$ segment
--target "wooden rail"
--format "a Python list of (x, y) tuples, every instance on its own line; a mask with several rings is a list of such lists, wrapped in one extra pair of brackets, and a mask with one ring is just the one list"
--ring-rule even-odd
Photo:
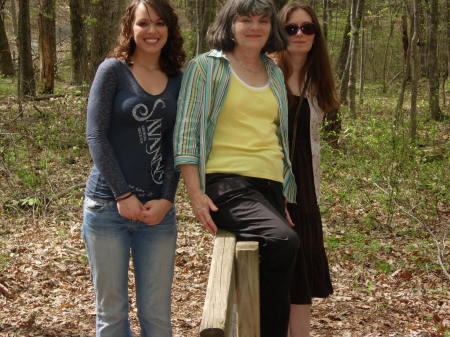
[(214, 246), (202, 319), (200, 330), (200, 337), (260, 337), (259, 298), (259, 266), (258, 243), (253, 241), (243, 242), (237, 242), (234, 235), (220, 229), (216, 236)]

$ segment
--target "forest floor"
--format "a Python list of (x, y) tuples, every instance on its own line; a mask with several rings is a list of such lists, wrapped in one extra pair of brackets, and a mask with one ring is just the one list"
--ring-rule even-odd
[[(0, 230), (0, 337), (81, 337), (94, 335), (95, 313), (92, 287), (83, 243), (80, 237), (83, 184), (91, 164), (84, 138), (84, 99), (75, 96), (48, 101), (27, 102), (23, 115), (18, 113), (17, 101), (10, 97), (0, 101)], [(345, 171), (341, 166), (349, 163), (349, 150), (344, 155), (324, 149), (323, 162), (324, 174), (322, 208), (326, 243), (335, 293), (328, 298), (315, 300), (313, 305), (312, 336), (317, 337), (409, 337), (450, 337), (450, 283), (437, 259), (438, 253), (448, 271), (448, 235), (450, 220), (450, 207), (445, 198), (439, 197), (435, 204), (437, 216), (416, 216), (421, 221), (414, 221), (398, 210), (386, 212), (386, 204), (377, 195), (381, 183), (365, 184), (361, 171)], [(213, 238), (196, 223), (181, 184), (177, 198), (178, 240), (172, 305), (174, 337), (198, 337), (212, 249)], [(432, 152), (438, 155), (439, 167), (448, 164), (448, 128), (440, 126), (432, 142), (435, 146)], [(134, 297), (130, 296), (132, 330), (139, 336)], [(346, 125), (343, 134), (345, 146), (365, 132), (351, 134)], [(441, 182), (438, 187), (448, 197), (448, 181), (443, 181), (437, 168), (432, 169)], [(356, 196), (356, 191), (364, 190), (365, 196)], [(130, 294), (134, 287), (130, 271)], [(370, 145), (365, 144), (365, 151), (370, 151)], [(431, 230), (424, 230), (424, 222)], [(410, 203), (416, 193), (411, 193)], [(368, 165), (375, 165), (375, 158)], [(428, 193), (424, 199), (432, 199)], [(360, 151), (353, 150), (355, 157)]]

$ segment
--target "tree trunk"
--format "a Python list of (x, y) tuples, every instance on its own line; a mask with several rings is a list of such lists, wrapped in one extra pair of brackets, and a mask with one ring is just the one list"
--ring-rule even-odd
[(15, 72), (9, 45), (9, 42), (6, 33), (3, 17), (4, 11), (5, 0), (1, 0), (0, 3), (0, 73), (9, 76), (14, 75)]
[(365, 35), (365, 31), (363, 18), (361, 18), (361, 41), (360, 46), (361, 44), (360, 63), (360, 68), (359, 75), (360, 73), (359, 88), (359, 104), (362, 105), (363, 103), (364, 94), (365, 70), (365, 58), (366, 50)]
[[(124, 14), (126, 9), (131, 2), (130, 0), (118, 0), (117, 6), (115, 10), (113, 12), (113, 19), (117, 26), (116, 29), (117, 32), (113, 40), (112, 46), (115, 47), (117, 42), (117, 38), (120, 32), (120, 28), (121, 20)], [(87, 6), (89, 6), (89, 3), (92, 3), (92, 0), (84, 0), (88, 2)], [(176, 1), (171, 1), (169, 0), (170, 3), (175, 2), (176, 4)], [(175, 3), (174, 6), (176, 6)]]
[(340, 116), (339, 109), (336, 109), (331, 111), (325, 115), (324, 124), (324, 138), (333, 148), (337, 148), (338, 146), (339, 135), (340, 135), (342, 128), (342, 120)]
[(90, 63), (88, 67), (88, 75), (87, 80), (91, 81), (95, 74), (97, 67), (114, 47), (119, 31), (120, 24), (119, 24), (121, 12), (120, 11), (123, 2), (119, 0), (99, 0), (95, 2), (91, 2), (93, 17), (95, 19), (92, 28), (91, 33), (90, 54), (89, 59)]
[(16, 0), (10, 0), (10, 9), (11, 17), (12, 21), (13, 31), (16, 41), (17, 41), (18, 36), (18, 32), (16, 8)]
[[(443, 107), (447, 106), (446, 99), (446, 92), (445, 88), (446, 86), (446, 82), (450, 73), (450, 0), (446, 0), (446, 12), (445, 19), (447, 31), (447, 34), (446, 39), (444, 38), (447, 42), (447, 66), (445, 71), (444, 72), (442, 83)], [(444, 67), (445, 69), (445, 64)]]
[(10, 0), (10, 5), (9, 10), (11, 14), (11, 18), (13, 29), (14, 36), (16, 39), (17, 40), (18, 31), (17, 24), (16, 4), (16, 0)]
[[(339, 138), (342, 128), (342, 120), (340, 115), (339, 108), (329, 112), (325, 114), (324, 123), (324, 138), (327, 143), (334, 148), (338, 148), (338, 144)], [(329, 29), (325, 29), (329, 15), (328, 14), (328, 8), (329, 2), (328, 0), (324, 0), (324, 34)], [(349, 40), (344, 37), (344, 42)]]
[(35, 85), (33, 65), (32, 57), (31, 40), (30, 21), (29, 0), (19, 0), (18, 34), (19, 69), (18, 92), (20, 97), (29, 96), (35, 96)]
[(323, 34), (326, 40), (328, 40), (328, 9), (329, 1), (327, 0), (323, 0), (323, 21), (322, 26), (323, 30)]
[(216, 9), (216, 0), (196, 0), (196, 18), (197, 22), (196, 26), (197, 34), (196, 53), (197, 55), (207, 51), (209, 48), (206, 39), (206, 34), (209, 26), (213, 21), (215, 17)]
[(413, 33), (411, 41), (411, 97), (410, 120), (410, 140), (414, 143), (416, 138), (417, 126), (417, 103), (418, 81), (418, 57), (419, 57), (418, 53), (417, 42), (419, 37), (418, 34), (419, 25), (418, 24), (418, 0), (413, 0)]
[(346, 66), (349, 52), (350, 48), (350, 33), (351, 29), (350, 18), (351, 12), (350, 14), (350, 10), (348, 13), (346, 26), (345, 27), (340, 51), (338, 59), (336, 63), (336, 72), (338, 79), (342, 79)]
[(386, 76), (387, 78), (388, 59), (390, 44), (392, 38), (394, 27), (394, 20), (392, 15), (391, 14), (390, 28), (388, 37), (386, 43), (386, 47), (384, 52), (383, 65), (383, 87), (382, 92), (385, 93), (387, 92), (387, 83)]
[(349, 46), (349, 50), (347, 53), (347, 58), (344, 70), (343, 69), (342, 77), (340, 80), (339, 90), (340, 92), (340, 101), (342, 105), (347, 105), (348, 101), (348, 97), (347, 97), (349, 85), (348, 87), (349, 78), (351, 53), (352, 48), (353, 40), (351, 40)]
[[(282, 8), (288, 1), (286, 0), (273, 0), (274, 3), (278, 10)], [(206, 0), (208, 2), (213, 0)]]
[[(422, 0), (417, 0), (418, 26), (418, 37), (417, 46), (418, 58), (420, 59), (419, 66), (420, 71), (418, 76), (428, 77), (428, 65), (429, 57), (427, 41), (427, 32), (429, 32), (429, 23), (426, 19), (426, 13), (429, 17), (429, 8), (428, 1), (430, 0), (425, 0), (426, 4), (424, 4)], [(426, 5), (426, 11), (425, 9), (423, 5)]]
[(447, 20), (447, 72), (446, 77), (447, 79), (450, 74), (450, 0), (447, 0), (446, 5), (447, 9), (446, 14)]
[[(209, 49), (206, 39), (206, 35), (208, 28), (215, 18), (216, 10), (218, 6), (222, 5), (221, 0), (186, 0), (185, 4), (183, 7), (185, 11), (187, 17), (187, 21), (190, 23), (191, 31), (195, 32), (195, 43), (192, 56), (197, 55), (206, 51)], [(281, 1), (280, 4), (284, 3), (287, 1)], [(191, 50), (189, 47), (189, 53)]]
[(405, 41), (405, 33), (408, 37), (407, 23), (408, 13), (407, 5), (405, 3), (404, 8), (404, 13), (402, 16), (402, 31), (403, 47), (407, 46), (404, 64), (403, 65), (403, 78), (400, 90), (396, 108), (395, 113), (395, 124), (400, 120), (401, 112), (403, 108), (404, 96), (406, 88), (407, 83), (410, 78), (411, 70), (411, 47), (409, 41)]
[(352, 0), (352, 11), (351, 19), (352, 33), (351, 38), (352, 42), (351, 44), (352, 48), (350, 52), (349, 79), (348, 84), (349, 106), (350, 113), (353, 118), (356, 118), (356, 79), (357, 65), (359, 45), (359, 33), (361, 26), (363, 8), (364, 4), (364, 0)]
[(437, 45), (438, 27), (439, 16), (438, 11), (438, 0), (431, 0), (430, 17), (430, 23), (429, 36), (428, 40), (429, 44), (428, 48), (429, 52), (428, 76), (429, 88), (429, 105), (431, 118), (435, 120), (441, 120), (441, 114), (439, 104), (439, 74)]
[(316, 12), (316, 7), (317, 3), (316, 5), (316, 0), (310, 0), (309, 3), (309, 4)]
[(405, 63), (408, 62), (408, 57), (409, 44), (408, 27), (408, 23), (406, 9), (405, 12), (402, 16), (402, 34), (403, 54)]
[(81, 85), (87, 78), (88, 66), (87, 37), (87, 26), (85, 23), (84, 17), (87, 12), (86, 4), (86, 0), (69, 0), (70, 12), (71, 34), (72, 73), (72, 82), (77, 85)]
[(39, 25), (39, 45), (40, 65), (39, 88), (40, 93), (53, 93), (56, 65), (56, 57), (55, 8), (55, 0), (40, 0), (40, 7), (38, 23)]

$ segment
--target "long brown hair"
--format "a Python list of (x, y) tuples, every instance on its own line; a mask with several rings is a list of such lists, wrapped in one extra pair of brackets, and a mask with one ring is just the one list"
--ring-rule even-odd
[(136, 48), (136, 44), (133, 37), (133, 26), (136, 8), (142, 3), (147, 7), (152, 7), (157, 13), (168, 28), (168, 38), (166, 43), (162, 49), (159, 60), (160, 66), (162, 71), (169, 76), (174, 75), (179, 72), (185, 60), (186, 55), (183, 49), (183, 41), (177, 16), (173, 8), (167, 0), (132, 0), (126, 9), (121, 21), (121, 29), (117, 40), (117, 44), (110, 56), (120, 60), (125, 61), (128, 65), (132, 64), (131, 58)]
[[(294, 1), (285, 5), (279, 12), (279, 19), (282, 25), (286, 24), (291, 14), (296, 10), (301, 9), (308, 13), (312, 20), (312, 22), (316, 27), (316, 31), (314, 41), (311, 49), (308, 54), (304, 65), (299, 75), (298, 83), (308, 85), (305, 89), (316, 96), (319, 105), (322, 110), (327, 113), (339, 107), (339, 103), (336, 94), (336, 90), (329, 57), (324, 37), (317, 16), (312, 8), (308, 5), (298, 1)], [(292, 74), (292, 68), (289, 63), (288, 59), (287, 50), (285, 50), (276, 54), (277, 62), (284, 74), (286, 81)], [(288, 88), (289, 101), (292, 102), (292, 94)]]

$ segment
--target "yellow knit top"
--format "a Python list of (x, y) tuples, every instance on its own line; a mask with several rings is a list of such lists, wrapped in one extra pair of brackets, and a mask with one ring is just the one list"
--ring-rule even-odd
[(218, 119), (214, 134), (211, 153), (206, 164), (206, 173), (229, 173), (252, 177), (262, 178), (280, 182), (283, 182), (283, 151), (277, 136), (278, 120), (278, 105), (275, 97), (268, 84), (263, 87), (252, 87), (239, 78), (236, 73), (232, 71), (228, 92)]

